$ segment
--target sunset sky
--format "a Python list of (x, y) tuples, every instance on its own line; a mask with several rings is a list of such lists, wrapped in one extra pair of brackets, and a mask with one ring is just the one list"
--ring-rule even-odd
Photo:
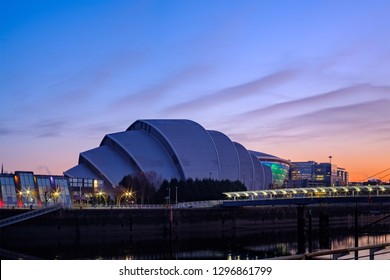
[(221, 131), (247, 148), (271, 154), (294, 161), (309, 161), (328, 162), (331, 154), (333, 163), (350, 171), (350, 180), (359, 181), (388, 169), (375, 177), (390, 180), (390, 76), (390, 0), (267, 1), (191, 0), (130, 1), (1, 0), (0, 5), (0, 162), (4, 167), (4, 171), (29, 170), (39, 174), (59, 174), (77, 164), (79, 153), (98, 146), (105, 134), (122, 131), (138, 119), (159, 118), (184, 118), (194, 120), (207, 129)]

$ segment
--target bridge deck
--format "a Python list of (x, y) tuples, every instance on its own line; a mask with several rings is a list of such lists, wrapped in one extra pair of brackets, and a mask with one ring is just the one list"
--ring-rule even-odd
[(354, 196), (356, 197), (349, 196), (315, 197), (309, 197), (297, 198), (299, 197), (291, 198), (275, 198), (269, 199), (265, 198), (261, 199), (246, 199), (226, 201), (222, 202), (222, 207), (237, 207), (250, 206), (273, 205), (306, 205), (323, 204), (327, 204), (360, 203), (390, 203), (390, 195), (386, 196), (376, 196), (372, 197), (364, 196)]

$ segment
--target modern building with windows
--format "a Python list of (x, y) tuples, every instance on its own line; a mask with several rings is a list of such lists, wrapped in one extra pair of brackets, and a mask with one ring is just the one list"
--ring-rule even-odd
[(348, 185), (349, 175), (347, 171), (343, 168), (331, 163), (318, 163), (314, 161), (309, 161), (305, 162), (292, 162), (289, 173), (289, 181), (288, 183), (289, 187), (309, 187), (332, 186), (344, 186)]
[(0, 207), (36, 207), (49, 206), (54, 204), (71, 205), (78, 198), (80, 193), (81, 193), (84, 198), (87, 194), (96, 192), (92, 185), (101, 186), (101, 182), (96, 180), (91, 182), (87, 179), (84, 187), (84, 179), (75, 178), (72, 180), (81, 180), (81, 185), (74, 186), (72, 185), (73, 181), (69, 181), (68, 177), (56, 175), (36, 175), (30, 171), (17, 171), (14, 173), (0, 173)]
[(180, 180), (209, 178), (219, 180), (225, 179), (234, 181), (238, 180), (245, 184), (248, 190), (261, 189), (266, 189), (275, 184), (280, 184), (279, 179), (273, 178), (273, 171), (278, 169), (272, 167), (272, 162), (279, 162), (283, 165), (286, 161), (270, 155), (266, 155), (275, 161), (268, 161), (264, 159), (266, 154), (247, 150), (242, 144), (233, 141), (227, 136), (221, 132), (212, 130), (207, 130), (194, 121), (181, 119), (161, 120), (139, 120), (130, 125), (126, 131), (109, 134), (105, 135), (100, 146), (80, 153), (78, 164), (63, 173), (70, 178), (97, 178), (104, 181), (105, 191), (109, 192), (119, 185), (124, 176), (139, 173), (143, 174), (152, 173), (156, 174), (163, 179), (169, 180), (175, 178)]

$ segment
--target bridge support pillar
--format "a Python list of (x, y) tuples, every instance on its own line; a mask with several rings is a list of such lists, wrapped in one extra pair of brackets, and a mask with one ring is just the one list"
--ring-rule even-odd
[(329, 249), (330, 247), (329, 228), (329, 214), (324, 210), (322, 211), (321, 212), (319, 218), (319, 244), (321, 249)]
[(312, 251), (312, 214), (311, 209), (309, 209), (308, 214), (308, 220), (309, 218), (308, 223), (309, 223), (308, 228), (308, 250), (310, 254)]
[(300, 205), (298, 206), (297, 207), (297, 239), (298, 249), (297, 254), (304, 254), (305, 252), (305, 206), (301, 205)]
[(385, 246), (377, 248), (371, 248), (370, 251), (370, 258), (368, 259), (373, 260), (374, 260), (375, 256), (375, 253), (384, 249), (385, 249)]
[[(355, 207), (355, 219), (354, 232), (355, 248), (359, 247), (359, 226), (358, 209), (358, 204), (356, 200)], [(358, 260), (359, 258), (359, 252), (357, 249), (354, 254), (355, 258), (355, 260)]]

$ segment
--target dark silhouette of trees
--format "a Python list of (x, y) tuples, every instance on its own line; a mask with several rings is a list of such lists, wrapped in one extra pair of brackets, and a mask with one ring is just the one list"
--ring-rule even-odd
[(121, 193), (128, 192), (132, 192), (133, 201), (138, 204), (148, 204), (153, 203), (153, 200), (158, 187), (160, 186), (162, 180), (160, 176), (159, 176), (154, 172), (137, 172), (137, 173), (126, 175), (121, 181), (119, 185), (118, 192), (117, 196), (120, 197)]
[[(224, 192), (241, 191), (245, 191), (247, 190), (244, 184), (239, 181), (205, 179), (201, 180), (197, 179), (180, 180), (174, 179), (164, 181), (154, 172), (142, 173), (144, 172), (138, 172), (124, 177), (116, 189), (116, 202), (120, 204), (121, 196), (138, 204), (150, 204), (154, 203), (158, 204), (179, 202), (192, 201), (215, 200), (225, 199)], [(131, 192), (131, 199), (126, 194)]]
[(169, 181), (164, 180), (156, 193), (154, 199), (155, 203), (175, 203), (177, 198), (177, 202), (191, 201), (218, 200), (226, 198), (223, 192), (241, 191), (245, 191), (247, 190), (244, 184), (239, 181), (205, 179), (201, 180), (197, 179), (189, 179), (185, 181), (181, 180), (173, 179)]

